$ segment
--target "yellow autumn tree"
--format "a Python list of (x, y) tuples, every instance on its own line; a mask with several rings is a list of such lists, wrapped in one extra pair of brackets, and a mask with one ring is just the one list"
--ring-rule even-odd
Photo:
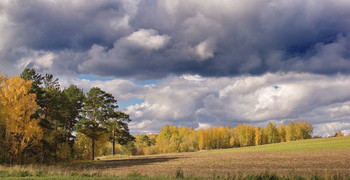
[(235, 134), (237, 134), (240, 146), (242, 147), (247, 146), (251, 146), (255, 144), (255, 128), (253, 126), (244, 124), (239, 124), (233, 129), (235, 130)]
[(312, 131), (313, 133), (313, 128), (311, 124), (305, 121), (301, 121), (299, 122), (295, 122), (295, 124), (296, 128), (295, 126), (296, 138), (297, 140), (310, 139), (311, 137)]
[(294, 122), (292, 121), (290, 121), (288, 125), (287, 125), (285, 129), (286, 129), (286, 133), (285, 137), (287, 142), (289, 141), (293, 141), (297, 140), (296, 133), (296, 127)]
[[(92, 142), (90, 138), (85, 135), (81, 133), (77, 133), (76, 138), (76, 143), (74, 144), (75, 158), (78, 159), (89, 159), (91, 154), (92, 149), (90, 148), (92, 144)], [(107, 144), (111, 144), (108, 139), (108, 134), (104, 133), (98, 138), (94, 145), (95, 145), (95, 154), (96, 156), (100, 156), (105, 154), (104, 151), (107, 148), (103, 148), (109, 145)], [(108, 154), (111, 154), (111, 152), (108, 152)], [(109, 150), (112, 148), (108, 148)]]
[(212, 145), (212, 149), (215, 149), (226, 148), (230, 147), (230, 142), (229, 129), (226, 127), (214, 127), (210, 129), (212, 132), (212, 139), (211, 137)]
[(279, 131), (280, 139), (281, 137), (281, 142), (286, 142), (286, 129), (284, 123), (281, 123), (281, 124), (278, 130)]
[[(5, 134), (5, 127), (3, 115), (4, 113), (1, 103), (0, 104), (0, 142), (4, 142)], [(5, 150), (4, 143), (0, 143), (0, 162), (5, 162), (6, 158), (6, 153), (5, 153), (6, 151)], [(0, 85), (2, 84), (3, 80), (4, 80), (1, 74), (0, 75)], [(1, 86), (0, 87), (0, 95), (1, 93)], [(0, 100), (1, 102), (1, 98)]]
[(11, 162), (17, 162), (22, 159), (21, 156), (24, 149), (29, 145), (37, 144), (42, 137), (42, 131), (38, 125), (39, 120), (31, 118), (31, 115), (39, 108), (35, 101), (35, 94), (28, 93), (31, 88), (31, 81), (26, 81), (17, 76), (13, 77), (2, 80), (0, 85), (1, 89), (0, 97), (3, 114), (2, 115), (5, 128), (5, 136), (4, 143), (10, 154), (12, 158)]
[(207, 149), (206, 140), (207, 136), (206, 138), (206, 133), (204, 129), (199, 129), (197, 132), (198, 145), (200, 150), (202, 150)]
[(310, 139), (313, 131), (313, 128), (311, 124), (305, 121), (296, 122), (292, 122), (292, 120), (286, 127), (286, 141), (293, 141), (297, 140)]
[(266, 129), (267, 131), (268, 138), (268, 142), (269, 144), (272, 143), (277, 143), (281, 141), (280, 138), (278, 130), (278, 128), (277, 128), (275, 123), (271, 122), (269, 122)]
[(258, 145), (262, 145), (262, 135), (263, 137), (262, 128), (260, 127), (256, 127), (255, 130), (255, 145), (258, 146)]
[(198, 142), (196, 134), (196, 131), (192, 128), (180, 127), (182, 128), (178, 128), (179, 134), (179, 135), (181, 138), (181, 142), (179, 146), (180, 146), (180, 152), (186, 152), (195, 151), (199, 150), (198, 146)]
[(342, 131), (337, 131), (339, 132), (335, 133), (334, 137), (343, 137), (344, 135)]

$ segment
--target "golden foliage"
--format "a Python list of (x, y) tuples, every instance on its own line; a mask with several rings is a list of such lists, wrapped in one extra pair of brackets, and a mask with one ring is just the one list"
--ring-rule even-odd
[[(88, 159), (90, 158), (92, 149), (91, 148), (92, 144), (92, 140), (88, 137), (85, 135), (81, 133), (78, 133), (76, 136), (76, 142), (74, 145), (74, 149), (76, 154), (76, 158), (79, 159)], [(110, 145), (110, 143), (108, 139), (108, 134), (102, 134), (99, 139), (95, 142), (95, 155), (98, 156), (104, 155), (111, 154), (111, 152), (106, 153), (105, 151), (107, 151), (106, 149), (110, 150), (111, 149), (110, 147), (106, 148), (105, 147), (109, 145)]]
[(233, 128), (228, 127), (230, 126), (222, 127), (211, 127), (213, 128), (195, 130), (191, 128), (171, 126), (167, 125), (162, 128), (158, 136), (157, 136), (155, 145), (144, 145), (141, 139), (147, 135), (140, 135), (136, 136), (136, 144), (139, 154), (155, 154), (164, 153), (185, 152), (201, 150), (218, 149), (224, 148), (239, 147), (268, 144), (271, 143), (277, 143), (283, 141), (291, 141), (311, 138), (312, 128), (311, 124), (310, 124), (305, 121), (299, 122), (291, 122), (286, 126), (282, 123), (278, 129), (275, 123), (270, 123), (265, 127), (257, 127), (247, 124), (239, 124)]
[(35, 94), (28, 93), (31, 88), (31, 81), (26, 81), (17, 76), (10, 78), (2, 79), (0, 87), (1, 87), (0, 100), (1, 98), (2, 114), (6, 130), (5, 137), (5, 144), (9, 147), (10, 151), (14, 156), (18, 156), (29, 144), (37, 144), (42, 137), (42, 131), (38, 125), (39, 120), (31, 118), (31, 115), (39, 108), (35, 101), (36, 97)]
[(338, 131), (335, 135), (335, 137), (343, 137), (344, 135), (342, 131)]
[(260, 127), (256, 127), (255, 130), (255, 144), (256, 146), (261, 145), (262, 145), (262, 136), (263, 136), (262, 132), (262, 128)]
[(286, 129), (284, 124), (282, 123), (279, 128), (278, 131), (280, 135), (281, 141), (282, 142), (286, 142)]
[(293, 141), (298, 140), (307, 139), (311, 138), (311, 134), (313, 130), (313, 128), (311, 124), (305, 121), (302, 121), (298, 122), (290, 122), (286, 127), (286, 133), (285, 138), (286, 136), (286, 141)]

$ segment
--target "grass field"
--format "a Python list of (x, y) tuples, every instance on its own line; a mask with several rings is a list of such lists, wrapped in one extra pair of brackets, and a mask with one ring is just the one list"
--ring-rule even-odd
[(36, 179), (59, 179), (63, 177), (70, 179), (113, 179), (117, 176), (122, 179), (162, 179), (166, 177), (171, 178), (179, 177), (192, 178), (219, 179), (218, 177), (225, 179), (231, 179), (234, 177), (248, 177), (254, 175), (260, 175), (261, 176), (274, 174), (280, 177), (287, 177), (292, 178), (300, 176), (310, 179), (315, 176), (323, 177), (331, 179), (338, 177), (337, 179), (348, 179), (350, 175), (350, 137), (315, 139), (283, 143), (249, 147), (196, 152), (146, 156), (137, 156), (125, 158), (112, 159), (96, 161), (80, 161), (52, 166), (0, 166), (0, 177), (17, 177), (24, 172), (28, 174)]
[(312, 139), (296, 141), (279, 143), (275, 144), (268, 144), (260, 146), (245, 147), (220, 150), (215, 150), (209, 152), (215, 153), (220, 152), (265, 152), (263, 151), (272, 152), (300, 152), (298, 151), (306, 152), (310, 151), (327, 150), (340, 150), (349, 149), (350, 147), (350, 136), (345, 136), (347, 137), (327, 138)]

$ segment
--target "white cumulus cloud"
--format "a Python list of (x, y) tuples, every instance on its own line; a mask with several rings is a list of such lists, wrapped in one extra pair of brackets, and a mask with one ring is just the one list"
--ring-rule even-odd
[[(262, 76), (243, 76), (232, 78), (208, 78), (195, 76), (175, 77), (167, 79), (153, 86), (149, 87), (145, 96), (145, 102), (140, 104), (127, 107), (127, 112), (134, 118), (135, 124), (142, 123), (146, 120), (160, 124), (181, 125), (190, 126), (195, 128), (209, 126), (229, 125), (233, 126), (239, 123), (263, 124), (269, 121), (284, 122), (291, 120), (299, 121), (306, 120), (315, 125), (315, 134), (327, 135), (335, 130), (328, 127), (327, 123), (339, 123), (336, 129), (345, 130), (346, 126), (350, 119), (350, 111), (346, 111), (349, 106), (350, 98), (350, 92), (346, 90), (350, 88), (350, 76), (337, 75), (330, 77), (326, 76), (307, 74), (289, 73), (285, 74), (279, 73), (275, 74), (266, 74)], [(151, 126), (147, 129), (151, 132), (157, 132), (159, 126)], [(140, 131), (137, 125), (132, 127), (133, 131)]]
[(195, 47), (195, 51), (198, 56), (199, 56), (201, 60), (203, 60), (214, 57), (214, 51), (212, 42), (211, 42), (207, 40), (205, 41), (204, 41), (200, 43)]
[(135, 32), (126, 37), (126, 41), (127, 40), (136, 45), (146, 49), (153, 50), (158, 50), (166, 46), (170, 39), (171, 38), (167, 35), (159, 35), (157, 31), (152, 29), (141, 29)]

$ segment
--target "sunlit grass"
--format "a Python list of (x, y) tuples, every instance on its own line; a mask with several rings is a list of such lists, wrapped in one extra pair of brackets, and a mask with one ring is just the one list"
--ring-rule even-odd
[(269, 144), (257, 146), (244, 147), (238, 148), (222, 149), (218, 150), (206, 151), (203, 152), (215, 153), (222, 152), (261, 152), (265, 151), (274, 152), (285, 152), (304, 151), (327, 150), (341, 150), (350, 149), (350, 136), (349, 136), (344, 137), (325, 138), (313, 139), (303, 140), (287, 142), (273, 144)]

